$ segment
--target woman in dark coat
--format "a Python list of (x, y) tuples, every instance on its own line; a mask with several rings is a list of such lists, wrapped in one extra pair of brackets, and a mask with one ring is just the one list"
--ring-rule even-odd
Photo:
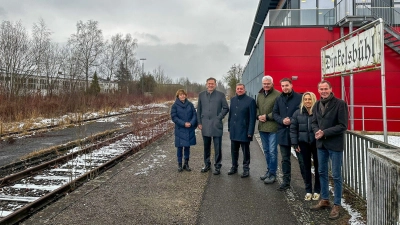
[[(312, 109), (316, 101), (316, 97), (314, 93), (310, 92), (305, 92), (302, 97), (302, 101), (299, 109), (295, 111), (292, 117), (290, 129), (290, 134), (292, 147), (303, 156), (305, 175), (304, 179), (306, 192), (305, 201), (313, 200), (319, 200), (321, 190), (320, 185), (318, 169), (318, 161), (316, 143), (315, 136), (311, 127), (312, 115)], [(314, 192), (313, 191), (312, 181), (311, 166), (311, 156), (313, 159), (315, 175)]]
[[(174, 130), (175, 138), (175, 147), (177, 147), (178, 171), (180, 172), (184, 170), (191, 171), (188, 163), (190, 154), (190, 146), (196, 144), (195, 130), (197, 126), (197, 118), (196, 111), (193, 104), (187, 99), (187, 95), (184, 89), (179, 89), (176, 93), (176, 98), (175, 102), (172, 106), (171, 111), (171, 118), (175, 125), (175, 132)], [(182, 168), (182, 149), (184, 152), (184, 164)]]

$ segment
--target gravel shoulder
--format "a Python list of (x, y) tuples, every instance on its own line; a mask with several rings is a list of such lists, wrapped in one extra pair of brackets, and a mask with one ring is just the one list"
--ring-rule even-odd
[(177, 173), (176, 152), (173, 141), (173, 135), (169, 134), (161, 139), (115, 166), (90, 182), (86, 183), (73, 192), (32, 216), (21, 224), (145, 224), (195, 224), (199, 210), (203, 193), (208, 179), (209, 173), (203, 174), (199, 172), (202, 165), (203, 151), (202, 141), (198, 139), (199, 143), (191, 148), (190, 165), (194, 171)]

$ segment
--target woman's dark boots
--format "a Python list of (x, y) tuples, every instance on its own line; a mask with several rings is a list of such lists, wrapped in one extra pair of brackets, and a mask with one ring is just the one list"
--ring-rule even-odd
[(191, 167), (190, 169), (188, 162), (190, 160), (186, 159), (185, 158), (185, 162), (183, 166), (183, 169), (187, 171), (191, 171)]
[(178, 163), (178, 172), (182, 172), (183, 171), (182, 164), (183, 163)]

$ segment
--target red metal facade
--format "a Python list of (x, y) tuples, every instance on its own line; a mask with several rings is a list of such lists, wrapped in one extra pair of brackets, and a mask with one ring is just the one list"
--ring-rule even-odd
[[(298, 92), (313, 91), (318, 97), (317, 84), (321, 79), (321, 54), (320, 49), (329, 43), (340, 38), (340, 28), (335, 28), (331, 31), (323, 27), (266, 27), (264, 31), (265, 37), (265, 66), (264, 71), (265, 75), (271, 75), (275, 81), (275, 87), (280, 91), (279, 80), (285, 77), (291, 78), (296, 75), (298, 79), (293, 81), (294, 90)], [(380, 70), (376, 71), (354, 74), (353, 78), (354, 82), (354, 106), (355, 130), (378, 131), (383, 131), (382, 118), (381, 73)], [(400, 81), (400, 55), (385, 45), (385, 62), (386, 84), (388, 131), (396, 132), (400, 132), (400, 98), (398, 94), (400, 91), (398, 84)], [(327, 78), (332, 83), (335, 96), (341, 98), (341, 90), (340, 77)], [(345, 77), (345, 98), (347, 103), (350, 104), (349, 77)], [(370, 106), (363, 109), (362, 106)], [(345, 30), (346, 35), (349, 31)]]

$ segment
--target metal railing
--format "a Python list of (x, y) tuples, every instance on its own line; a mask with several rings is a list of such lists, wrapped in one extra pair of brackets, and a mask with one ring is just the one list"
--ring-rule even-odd
[(325, 23), (324, 16), (330, 9), (280, 9), (276, 10), (269, 10), (268, 17), (269, 21), (268, 22), (269, 26), (293, 26), (316, 25), (330, 25)]
[(367, 149), (370, 148), (398, 149), (398, 146), (391, 145), (357, 133), (352, 131), (347, 131), (345, 135), (345, 143), (343, 157), (343, 170), (342, 172), (344, 185), (357, 196), (366, 201), (367, 197), (367, 178), (368, 174), (367, 167)]
[[(370, 1), (358, 1), (355, 3), (352, 1), (346, 0), (342, 0), (333, 8), (327, 11), (324, 15), (324, 20), (326, 24), (334, 25), (347, 16), (372, 16), (376, 18), (376, 19), (381, 18), (383, 19), (385, 24), (393, 28), (398, 31), (400, 31), (400, 8), (396, 8), (381, 0), (374, 0), (372, 6)], [(355, 7), (354, 14), (353, 13), (353, 7)]]
[[(361, 121), (361, 129), (357, 128), (353, 128), (356, 130), (367, 131), (371, 131), (370, 129), (366, 129), (368, 122), (375, 121), (381, 122), (383, 128), (383, 119), (378, 117), (381, 117), (379, 116), (367, 116), (366, 113), (366, 109), (372, 109), (381, 110), (382, 106), (377, 106), (357, 105), (353, 105), (354, 109), (360, 109), (361, 111), (362, 112), (355, 114), (353, 120), (353, 125), (355, 121)], [(400, 110), (400, 106), (386, 106), (386, 108), (389, 112), (392, 115), (400, 115)], [(399, 122), (400, 124), (400, 116), (397, 118), (393, 118), (391, 115), (391, 118), (387, 119), (387, 122)], [(376, 112), (370, 113), (374, 115), (378, 112)], [(393, 130), (391, 131), (398, 132), (398, 130), (397, 130)], [(352, 105), (348, 105), (349, 109)], [(361, 114), (361, 116), (355, 116)], [(351, 117), (349, 120), (352, 121)]]
[(381, 18), (383, 19), (385, 24), (399, 31), (398, 29), (400, 24), (400, 14), (399, 12), (400, 8), (396, 8), (391, 6), (387, 3), (381, 0), (374, 0), (374, 4), (370, 5), (371, 3), (362, 2), (358, 3), (357, 2), (356, 11), (356, 15), (365, 16), (373, 16), (376, 18)]

